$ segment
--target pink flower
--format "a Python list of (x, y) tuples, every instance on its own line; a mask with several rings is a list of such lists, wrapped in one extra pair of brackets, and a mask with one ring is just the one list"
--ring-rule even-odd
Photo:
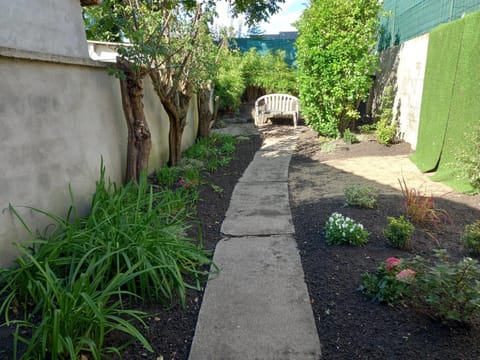
[(397, 274), (396, 277), (397, 280), (403, 280), (411, 282), (415, 278), (416, 272), (411, 269), (404, 269)]
[(386, 269), (389, 273), (390, 272), (396, 267), (400, 265), (401, 260), (397, 258), (393, 257), (390, 257), (386, 259)]
[(180, 178), (178, 182), (179, 185), (185, 188), (189, 188), (190, 184), (187, 179), (183, 178)]

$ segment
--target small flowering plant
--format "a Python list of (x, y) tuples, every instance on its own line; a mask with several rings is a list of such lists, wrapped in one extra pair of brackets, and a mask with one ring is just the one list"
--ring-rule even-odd
[(367, 297), (374, 301), (388, 303), (386, 304), (392, 305), (398, 302), (407, 300), (411, 293), (411, 285), (415, 279), (415, 271), (409, 268), (406, 262), (401, 259), (394, 257), (390, 257), (377, 268), (376, 273), (366, 273), (362, 275), (362, 284), (359, 288)]
[(414, 281), (415, 277), (416, 274), (414, 270), (410, 269), (405, 269), (401, 271), (396, 275), (396, 279), (400, 281), (404, 281), (410, 283)]
[(394, 271), (401, 263), (401, 259), (394, 257), (390, 257), (386, 259), (385, 264), (386, 271), (390, 273)]
[(187, 178), (181, 177), (178, 181), (177, 183), (179, 187), (181, 187), (185, 189), (189, 189), (190, 188), (195, 187), (196, 183), (193, 181)]
[(326, 243), (330, 245), (348, 244), (353, 245), (362, 245), (367, 243), (370, 233), (364, 228), (362, 224), (356, 222), (352, 219), (335, 212), (330, 216), (325, 225)]

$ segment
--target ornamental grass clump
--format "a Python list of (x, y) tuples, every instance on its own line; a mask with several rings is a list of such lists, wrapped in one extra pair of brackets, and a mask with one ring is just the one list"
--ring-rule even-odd
[(436, 208), (434, 200), (432, 196), (426, 196), (416, 189), (408, 187), (404, 179), (399, 182), (403, 197), (403, 204), (406, 215), (409, 220), (415, 224), (428, 228), (434, 228), (435, 230), (439, 230), (442, 223), (444, 223), (450, 220), (450, 218), (446, 210)]
[(362, 245), (367, 243), (368, 241), (369, 232), (363, 227), (363, 225), (356, 222), (352, 219), (335, 212), (330, 216), (325, 225), (325, 229), (326, 243), (330, 245), (338, 245), (342, 244), (357, 245)]
[(414, 227), (409, 220), (402, 215), (398, 218), (391, 217), (387, 217), (388, 225), (383, 231), (384, 236), (391, 246), (401, 249), (405, 249), (409, 248), (411, 243), (411, 239), (414, 229)]
[[(119, 272), (112, 278), (110, 266), (114, 258), (121, 255), (121, 250), (110, 249), (104, 255), (96, 256), (98, 248), (92, 248), (77, 260), (63, 258), (62, 261), (72, 261), (72, 266), (65, 277), (55, 271), (56, 264), (50, 265), (48, 261), (37, 260), (28, 248), (17, 245), (23, 257), (18, 260), (19, 270), (4, 270), (0, 274), (1, 291), (0, 296), (5, 296), (0, 308), (0, 313), (4, 314), (6, 326), (15, 326), (13, 337), (14, 356), (17, 357), (22, 343), (25, 347), (21, 359), (102, 359), (116, 356), (121, 357), (121, 350), (137, 339), (149, 352), (154, 350), (137, 327), (146, 325), (143, 320), (147, 314), (141, 311), (129, 309), (121, 301), (123, 296), (137, 296), (122, 289), (127, 283), (139, 278), (138, 265), (133, 266), (125, 272)], [(127, 341), (119, 348), (108, 346), (105, 340), (113, 333), (118, 334), (123, 333), (131, 338)], [(10, 310), (18, 310), (30, 310), (19, 318), (11, 319), (8, 315)], [(30, 299), (27, 303), (21, 302), (19, 298), (20, 293)]]
[[(203, 249), (193, 240), (185, 236), (191, 214), (191, 197), (196, 193), (190, 183), (184, 182), (177, 190), (153, 191), (153, 186), (147, 184), (146, 176), (143, 172), (138, 183), (130, 183), (124, 186), (119, 186), (105, 179), (105, 169), (102, 164), (100, 178), (96, 184), (89, 215), (82, 217), (78, 215), (73, 196), (71, 192), (71, 206), (67, 216), (63, 218), (38, 209), (28, 209), (47, 218), (52, 223), (41, 236), (30, 229), (16, 208), (10, 206), (10, 211), (23, 224), (29, 235), (28, 247), (18, 245), (21, 254), (13, 268), (0, 270), (0, 311), (7, 325), (16, 325), (15, 350), (20, 342), (27, 345), (27, 358), (80, 358), (87, 353), (95, 359), (105, 358), (105, 354), (119, 354), (119, 349), (105, 346), (106, 335), (116, 332), (123, 332), (140, 341), (147, 349), (152, 350), (143, 336), (134, 326), (141, 325), (144, 313), (130, 309), (129, 304), (133, 300), (169, 302), (178, 297), (180, 302), (184, 305), (187, 288), (200, 288), (208, 273), (204, 266), (212, 265), (210, 253)], [(9, 316), (12, 309), (17, 309), (18, 318), (11, 320)], [(25, 338), (25, 329), (31, 329), (31, 337)]]

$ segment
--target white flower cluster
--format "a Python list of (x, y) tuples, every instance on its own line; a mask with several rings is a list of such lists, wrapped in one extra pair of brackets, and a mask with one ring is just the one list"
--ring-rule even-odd
[(362, 224), (357, 223), (352, 219), (350, 217), (346, 217), (339, 213), (335, 212), (329, 218), (326, 224), (326, 229), (327, 243), (341, 243), (364, 242), (368, 236), (368, 232), (364, 228)]
[(340, 229), (349, 229), (350, 227), (350, 232), (353, 232), (355, 228), (363, 229), (363, 225), (355, 223), (355, 221), (349, 217), (346, 217), (339, 213), (335, 212), (329, 217), (328, 222), (330, 226), (330, 227), (335, 226)]

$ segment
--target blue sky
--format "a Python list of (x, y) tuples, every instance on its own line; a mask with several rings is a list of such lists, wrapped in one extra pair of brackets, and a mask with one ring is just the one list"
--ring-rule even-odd
[[(286, 0), (285, 3), (281, 4), (281, 10), (275, 15), (271, 17), (268, 23), (263, 22), (259, 24), (266, 34), (275, 34), (281, 31), (293, 31), (297, 30), (291, 24), (296, 21), (307, 6), (308, 0)], [(247, 28), (239, 23), (243, 22), (238, 19), (231, 19), (228, 14), (227, 9), (227, 4), (223, 1), (217, 1), (217, 10), (219, 17), (218, 24), (224, 26), (232, 26), (237, 31), (242, 26), (242, 33), (246, 33)]]
[(291, 24), (297, 20), (300, 16), (303, 11), (307, 6), (307, 0), (286, 0), (284, 4), (282, 4), (280, 12), (272, 17), (268, 23), (261, 23), (260, 25), (266, 33), (277, 33), (281, 31), (293, 31), (297, 30)]

